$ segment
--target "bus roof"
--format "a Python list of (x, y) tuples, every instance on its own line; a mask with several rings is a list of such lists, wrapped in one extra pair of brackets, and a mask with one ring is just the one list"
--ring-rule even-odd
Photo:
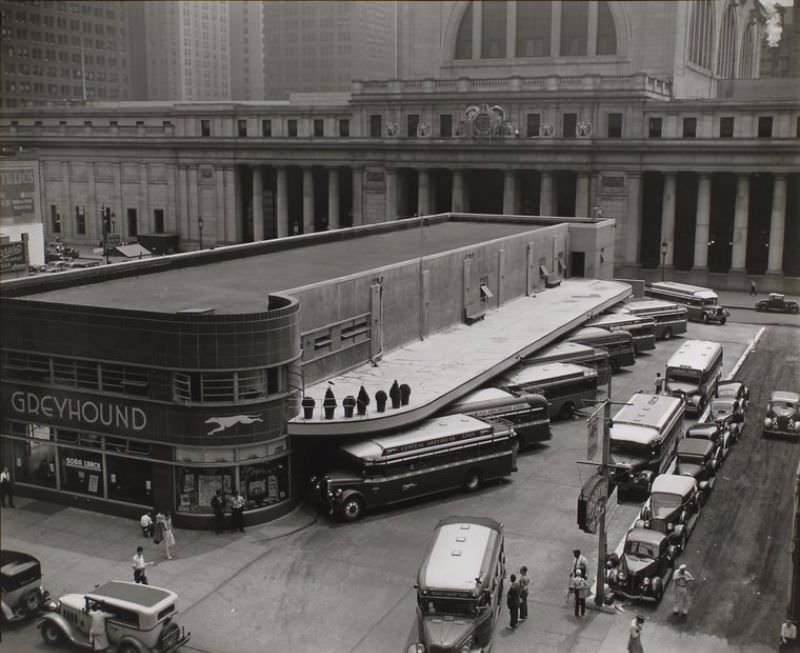
[(573, 360), (586, 360), (593, 359), (597, 357), (607, 357), (607, 352), (604, 350), (599, 350), (587, 345), (576, 342), (566, 341), (547, 347), (528, 359), (529, 361), (538, 363), (553, 362), (563, 362)]
[(659, 394), (637, 393), (632, 396), (627, 405), (623, 406), (612, 419), (612, 434), (616, 425), (628, 425), (654, 428), (660, 431), (666, 426), (677, 412), (682, 410), (683, 404), (680, 398)]
[(528, 365), (503, 375), (498, 382), (501, 386), (522, 386), (530, 384), (567, 379), (597, 376), (597, 371), (593, 368), (571, 363), (553, 362), (549, 363)]
[(675, 368), (706, 369), (712, 361), (720, 355), (722, 351), (722, 346), (719, 342), (700, 340), (686, 340), (679, 348), (668, 361), (666, 365), (667, 368)]
[(411, 451), (416, 448), (421, 448), (434, 441), (480, 431), (487, 433), (493, 431), (493, 426), (485, 421), (463, 414), (441, 416), (427, 420), (412, 428), (402, 432), (373, 438), (341, 446), (342, 450), (358, 458), (372, 459), (390, 455), (405, 450)]
[(597, 343), (616, 341), (614, 342), (624, 341), (632, 341), (632, 335), (624, 330), (620, 331), (613, 331), (597, 326), (587, 326), (579, 329), (567, 335), (567, 340), (570, 341)]
[(718, 299), (718, 294), (709, 288), (674, 282), (653, 282), (646, 287), (657, 291), (661, 290), (675, 293), (681, 295), (692, 296), (701, 299)]
[(638, 324), (654, 324), (654, 321), (651, 317), (634, 315), (622, 313), (611, 313), (613, 314), (602, 315), (595, 318), (587, 323), (588, 327), (595, 326), (603, 327), (612, 326), (632, 326)]
[(438, 591), (477, 594), (479, 590), (479, 583), (487, 582), (493, 559), (496, 554), (495, 549), (502, 532), (502, 526), (496, 522), (494, 526), (486, 520), (468, 519), (458, 521), (454, 518), (444, 520), (438, 525), (428, 554), (419, 571), (418, 583), (420, 591)]
[(622, 312), (634, 315), (643, 315), (658, 314), (663, 312), (670, 313), (687, 313), (687, 307), (671, 301), (656, 299), (638, 299), (627, 303), (618, 309)]

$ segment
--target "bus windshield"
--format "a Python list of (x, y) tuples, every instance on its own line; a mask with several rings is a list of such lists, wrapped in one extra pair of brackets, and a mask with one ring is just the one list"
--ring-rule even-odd
[(664, 518), (681, 506), (682, 498), (680, 495), (657, 492), (650, 495), (650, 501), (653, 517), (657, 519)]
[(680, 382), (682, 381), (687, 382), (698, 382), (701, 377), (701, 372), (698, 370), (679, 368), (669, 368), (667, 371), (667, 379)]
[(625, 440), (616, 440), (612, 438), (610, 442), (610, 449), (611, 453), (641, 457), (647, 457), (651, 456), (651, 449), (649, 445)]
[(479, 603), (473, 599), (467, 599), (444, 597), (420, 597), (420, 606), (424, 615), (447, 615), (472, 617), (478, 612)]

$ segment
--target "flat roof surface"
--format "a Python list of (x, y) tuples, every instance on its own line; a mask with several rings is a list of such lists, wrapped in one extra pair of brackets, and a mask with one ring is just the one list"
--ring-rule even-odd
[(110, 581), (86, 594), (86, 596), (100, 600), (107, 598), (135, 603), (145, 607), (153, 607), (166, 600), (174, 598), (175, 594), (167, 590), (151, 586), (121, 581)]
[(243, 250), (241, 258), (93, 283), (24, 296), (39, 301), (89, 306), (172, 313), (193, 308), (213, 308), (218, 314), (247, 313), (265, 311), (267, 294), (285, 291), (394, 264), (489, 241), (542, 228), (531, 224), (447, 220), (426, 224), (424, 228), (409, 228), (369, 234), (331, 242), (316, 243), (285, 250), (249, 256)]
[(481, 577), (487, 547), (494, 531), (487, 527), (476, 524), (448, 524), (440, 528), (420, 580), (427, 589), (437, 590), (473, 591), (476, 587), (476, 578)]
[(522, 386), (534, 383), (571, 376), (597, 376), (596, 369), (585, 366), (571, 363), (553, 362), (549, 363), (528, 365), (520, 369), (515, 370), (502, 376), (497, 382), (500, 386)]

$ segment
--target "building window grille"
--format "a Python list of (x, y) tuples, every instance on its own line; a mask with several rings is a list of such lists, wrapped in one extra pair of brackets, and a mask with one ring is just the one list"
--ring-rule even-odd
[(622, 138), (622, 127), (623, 117), (621, 113), (608, 113), (608, 138)]
[(350, 137), (350, 123), (349, 119), (339, 119), (339, 137)]
[(75, 206), (76, 228), (76, 233), (80, 235), (86, 235), (86, 229), (85, 206)]
[(50, 205), (51, 229), (53, 233), (57, 234), (61, 234), (61, 218), (57, 210), (57, 206), (53, 204), (54, 205)]
[(572, 138), (576, 137), (577, 117), (577, 113), (565, 113), (563, 116), (563, 137), (568, 138)]
[(164, 220), (164, 209), (154, 209), (154, 233), (164, 233), (165, 229)]
[(261, 123), (262, 131), (262, 137), (272, 137), (272, 121), (269, 119), (262, 119)]
[(324, 137), (324, 119), (314, 119), (313, 124), (313, 129), (314, 137)]
[(247, 119), (238, 119), (237, 122), (237, 132), (239, 137), (247, 137)]
[(648, 123), (648, 134), (649, 138), (662, 138), (662, 118), (658, 117), (650, 117)]
[(409, 138), (413, 138), (417, 136), (417, 132), (419, 125), (419, 114), (409, 114), (407, 118), (407, 135)]
[(526, 137), (536, 137), (540, 136), (541, 124), (541, 115), (538, 113), (529, 113), (526, 117)]
[(201, 137), (210, 137), (211, 133), (211, 121), (208, 119), (201, 119)]
[(382, 134), (382, 115), (370, 115), (370, 138), (381, 138)]
[(683, 131), (682, 133), (684, 138), (695, 138), (696, 136), (697, 121), (696, 117), (684, 117), (683, 120)]
[(296, 119), (288, 119), (288, 137), (297, 137), (298, 133), (298, 125)]
[(768, 138), (772, 137), (772, 127), (773, 121), (771, 116), (760, 116), (758, 119), (758, 138)]
[(720, 117), (719, 136), (722, 138), (732, 138), (734, 131), (734, 117)]
[(452, 114), (442, 114), (439, 116), (440, 128), (440, 136), (446, 138), (452, 137)]

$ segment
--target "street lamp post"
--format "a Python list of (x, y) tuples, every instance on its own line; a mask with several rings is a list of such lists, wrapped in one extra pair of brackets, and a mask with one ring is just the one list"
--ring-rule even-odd
[(668, 249), (668, 244), (665, 240), (661, 244), (661, 259), (662, 283), (665, 279), (665, 265), (666, 257)]
[(204, 225), (202, 217), (198, 217), (199, 240), (199, 248), (203, 250), (203, 225)]
[(103, 205), (101, 208), (101, 219), (103, 242), (103, 250), (107, 266), (110, 262), (108, 245), (108, 241), (110, 228), (110, 208)]

